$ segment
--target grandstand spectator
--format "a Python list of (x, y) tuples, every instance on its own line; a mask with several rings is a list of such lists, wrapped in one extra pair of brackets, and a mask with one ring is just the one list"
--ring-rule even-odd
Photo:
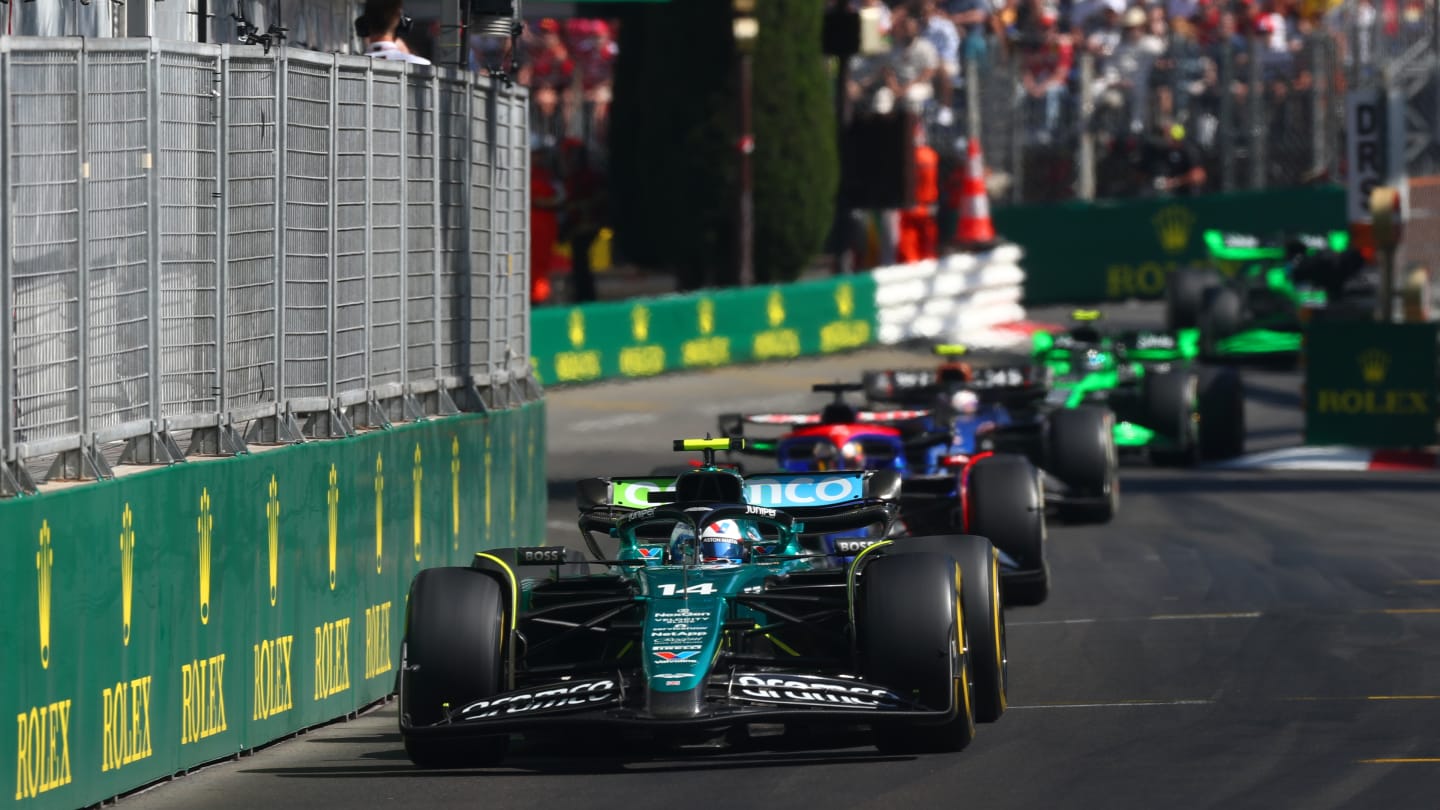
[(613, 66), (618, 48), (610, 27), (603, 19), (569, 19), (565, 25), (565, 44), (573, 58), (579, 79), (587, 133), (595, 140), (603, 140), (612, 96)]
[[(918, 15), (902, 7), (892, 11), (892, 47), (883, 77), (883, 90), (887, 90), (893, 100), (887, 107), (902, 101), (913, 111), (919, 113), (935, 98), (934, 87), (942, 66), (940, 53), (931, 42), (922, 36), (922, 21)], [(882, 100), (877, 106), (885, 104)]]
[(533, 35), (527, 26), (526, 34), (528, 57), (522, 68), (521, 82), (528, 86), (544, 132), (554, 134), (567, 132), (565, 97), (571, 85), (575, 64), (561, 37), (561, 29), (558, 20), (544, 17), (538, 25), (538, 34)]
[(960, 60), (961, 52), (961, 38), (955, 22), (939, 8), (937, 0), (923, 0), (918, 5), (918, 18), (923, 21), (922, 35), (936, 50), (941, 68), (936, 72), (935, 89), (939, 104), (939, 125), (949, 126), (952, 119), (953, 89), (959, 84), (961, 76)]
[(404, 13), (402, 0), (367, 0), (360, 17), (356, 22), (357, 33), (364, 32), (365, 52), (369, 57), (424, 65), (431, 64), (429, 60), (411, 53), (399, 36), (398, 32)]
[(531, 301), (536, 305), (548, 303), (552, 290), (550, 278), (554, 262), (554, 249), (559, 237), (558, 213), (565, 200), (565, 190), (552, 164), (555, 160), (554, 151), (546, 139), (537, 138), (531, 154), (531, 206), (530, 217)]
[(1187, 138), (1187, 132), (1181, 124), (1170, 122), (1164, 122), (1156, 127), (1157, 132), (1143, 147), (1140, 158), (1140, 169), (1144, 173), (1155, 192), (1161, 195), (1189, 195), (1198, 193), (1203, 190), (1207, 177), (1199, 151)]
[(1122, 19), (1122, 39), (1106, 61), (1102, 79), (1104, 90), (1100, 102), (1113, 111), (1120, 111), (1131, 132), (1143, 131), (1148, 105), (1151, 69), (1163, 49), (1163, 41), (1146, 32), (1148, 21), (1147, 13), (1141, 7), (1130, 7)]
[(986, 66), (989, 52), (988, 37), (992, 29), (991, 24), (992, 17), (990, 0), (945, 0), (943, 10), (949, 17), (961, 38), (960, 63), (976, 62)]
[(1020, 43), (1022, 66), (1021, 85), (1029, 110), (1026, 118), (1033, 123), (1028, 136), (1037, 143), (1050, 144), (1060, 121), (1061, 109), (1067, 98), (1068, 78), (1074, 63), (1073, 45), (1068, 37), (1058, 31), (1058, 16), (1054, 9), (1046, 8), (1038, 18), (1039, 34), (1038, 41), (1028, 42), (1022, 32)]

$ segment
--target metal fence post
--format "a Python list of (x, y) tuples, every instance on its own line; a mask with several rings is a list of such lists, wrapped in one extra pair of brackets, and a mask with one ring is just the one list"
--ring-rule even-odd
[[(76, 183), (78, 228), (76, 243), (77, 258), (76, 267), (77, 326), (76, 349), (78, 359), (77, 372), (78, 428), (80, 436), (80, 446), (77, 453), (76, 478), (85, 478), (84, 464), (92, 449), (89, 420), (90, 402), (89, 377), (90, 348), (89, 343), (88, 312), (90, 306), (89, 281), (89, 187), (90, 166), (88, 156), (87, 120), (88, 60), (89, 38), (82, 38), (76, 57), (76, 157), (79, 163)], [(102, 477), (98, 468), (94, 470), (97, 478)]]
[(1235, 68), (1233, 51), (1226, 43), (1220, 49), (1220, 63), (1218, 67), (1218, 82), (1220, 86), (1219, 103), (1219, 118), (1216, 135), (1220, 150), (1221, 190), (1227, 192), (1235, 189), (1235, 124), (1234, 81)]
[(436, 402), (443, 402), (448, 395), (443, 382), (446, 372), (443, 347), (444, 335), (442, 316), (444, 242), (442, 238), (441, 159), (443, 139), (441, 135), (439, 110), (441, 102), (441, 89), (439, 70), (431, 71), (430, 80), (431, 89), (430, 100), (432, 168), (430, 184), (433, 210), (431, 221), (433, 246), (432, 255), (433, 288), (432, 305), (434, 360), (437, 388)]
[(1312, 35), (1310, 40), (1311, 74), (1313, 83), (1311, 98), (1311, 146), (1312, 150), (1310, 174), (1314, 177), (1322, 176), (1329, 167), (1327, 114), (1330, 78), (1326, 69), (1328, 60), (1326, 59), (1327, 41), (1323, 35)]
[(403, 420), (405, 405), (413, 395), (409, 371), (410, 367), (410, 315), (409, 264), (410, 196), (408, 99), (410, 94), (409, 69), (400, 74), (398, 98), (398, 170), (400, 193), (400, 226), (398, 234), (399, 252), (398, 262), (399, 270), (400, 382), (402, 391), (400, 416)]
[(13, 480), (9, 469), (16, 426), (12, 424), (16, 401), (15, 393), (12, 389), (13, 367), (12, 331), (14, 326), (13, 303), (10, 280), (11, 272), (10, 229), (9, 128), (8, 113), (11, 103), (10, 92), (9, 39), (0, 40), (0, 189), (6, 190), (0, 197), (0, 255), (0, 498), (19, 493), (18, 482)]
[(1266, 126), (1265, 89), (1262, 60), (1264, 43), (1259, 37), (1250, 40), (1249, 91), (1247, 96), (1249, 112), (1249, 161), (1251, 188), (1257, 190), (1265, 188), (1267, 184), (1266, 143), (1270, 129)]
[(229, 133), (228, 99), (230, 90), (227, 79), (231, 45), (223, 44), (220, 49), (215, 73), (217, 91), (215, 95), (217, 127), (216, 189), (214, 193), (216, 204), (216, 288), (217, 292), (216, 311), (217, 346), (215, 363), (217, 384), (216, 393), (217, 416), (224, 432), (228, 432), (230, 425), (230, 406), (227, 381), (228, 356), (227, 321), (229, 231), (227, 194), (229, 171), (228, 147)]
[[(373, 338), (373, 314), (376, 301), (374, 278), (374, 247), (371, 223), (373, 206), (375, 163), (374, 110), (375, 106), (373, 60), (366, 62), (365, 73), (365, 100), (364, 213), (363, 255), (365, 267), (364, 346), (362, 356), (364, 388), (371, 392), (374, 387), (372, 378)], [(381, 424), (377, 414), (369, 412), (379, 407), (372, 392), (367, 398), (365, 418), (369, 426)]]
[(286, 194), (285, 178), (288, 155), (287, 137), (288, 121), (288, 61), (285, 48), (280, 48), (274, 61), (276, 76), (275, 133), (276, 152), (274, 185), (275, 193), (274, 220), (274, 274), (273, 295), (275, 338), (273, 342), (274, 362), (274, 396), (279, 424), (289, 424), (292, 417), (289, 412), (286, 384), (285, 341), (287, 322), (285, 306)]
[(1092, 124), (1094, 109), (1094, 55), (1087, 51), (1082, 53), (1080, 58), (1078, 116), (1079, 141), (1076, 159), (1078, 164), (1076, 195), (1078, 199), (1089, 201), (1095, 199), (1096, 187), (1096, 173), (1095, 142)]
[[(338, 250), (337, 237), (338, 156), (339, 84), (339, 54), (332, 54), (329, 66), (328, 143), (327, 245), (328, 263), (328, 276), (326, 280), (326, 323), (325, 330), (331, 351), (326, 352), (325, 362), (326, 376), (326, 397), (329, 401), (330, 415), (326, 418), (333, 422), (338, 410), (336, 399), (336, 366), (333, 348), (336, 344), (336, 301), (338, 288), (336, 266)], [(329, 427), (329, 436), (338, 435), (338, 425), (332, 423)]]
[(156, 464), (161, 457), (160, 437), (168, 434), (163, 408), (161, 308), (161, 191), (159, 159), (161, 139), (160, 40), (152, 37), (149, 42), (148, 69), (149, 152), (146, 157), (148, 205), (147, 216), (148, 229), (147, 296), (149, 349), (147, 361), (149, 377), (151, 436), (149, 442), (149, 459), (138, 459)]

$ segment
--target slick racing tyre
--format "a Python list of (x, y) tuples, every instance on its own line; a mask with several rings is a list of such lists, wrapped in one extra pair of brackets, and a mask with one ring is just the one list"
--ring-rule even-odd
[(969, 663), (971, 677), (974, 685), (973, 699), (976, 722), (986, 723), (998, 720), (1008, 706), (1008, 657), (1002, 596), (1004, 585), (1001, 578), (998, 551), (991, 541), (977, 535), (947, 535), (902, 539), (884, 549), (886, 555), (905, 554), (945, 554), (960, 564), (962, 571), (962, 604), (970, 652)]
[(1196, 430), (1196, 379), (1194, 374), (1188, 371), (1154, 372), (1144, 378), (1142, 389), (1144, 425), (1161, 436), (1168, 445), (1165, 449), (1151, 449), (1151, 460), (1158, 464), (1179, 465), (1194, 463), (1198, 449)]
[(399, 687), (401, 727), (406, 753), (417, 766), (424, 768), (476, 767), (496, 764), (505, 757), (509, 736), (494, 736), (471, 739), (429, 739), (420, 734), (406, 733), (405, 724), (415, 728), (434, 724), (444, 719), (445, 706), (458, 710), (469, 703), (502, 692), (504, 683), (503, 641), (505, 633), (504, 588), (488, 574), (466, 568), (446, 567), (421, 570), (412, 583), (407, 608)]
[(1241, 331), (1244, 314), (1244, 306), (1240, 293), (1234, 288), (1227, 286), (1216, 286), (1206, 290), (1198, 324), (1201, 336), (1201, 355), (1207, 357), (1214, 357), (1217, 353), (1218, 342)]
[(983, 458), (968, 469), (964, 492), (965, 533), (987, 538), (996, 548), (1004, 552), (1022, 571), (1040, 571), (1038, 579), (1004, 584), (1003, 591), (1007, 604), (1038, 605), (1047, 598), (1049, 589), (1049, 569), (1046, 551), (1045, 505), (1038, 472), (1026, 457), (1006, 454)]
[(1198, 385), (1199, 436), (1200, 455), (1203, 460), (1228, 460), (1244, 454), (1246, 434), (1244, 389), (1239, 371), (1231, 367), (1205, 367), (1200, 370)]
[(1166, 315), (1167, 327), (1170, 331), (1198, 327), (1206, 290), (1219, 285), (1219, 278), (1215, 272), (1206, 268), (1180, 268), (1169, 277), (1166, 288)]
[(874, 731), (877, 748), (888, 753), (923, 753), (960, 751), (975, 738), (975, 717), (969, 659), (964, 653), (966, 632), (959, 589), (963, 577), (959, 563), (947, 554), (915, 553), (881, 556), (865, 566), (855, 608), (860, 664), (865, 680), (888, 688), (901, 696), (913, 697), (930, 710), (955, 709), (954, 717), (939, 724), (876, 723)]
[(1081, 406), (1076, 408), (1056, 410), (1047, 419), (1045, 438), (1045, 461), (1043, 468), (1066, 486), (1070, 494), (1087, 500), (1075, 503), (1061, 503), (1058, 509), (1061, 519), (1067, 522), (1109, 522), (1118, 510), (1119, 491), (1117, 454), (1114, 441), (1113, 415), (1107, 408), (1095, 406)]

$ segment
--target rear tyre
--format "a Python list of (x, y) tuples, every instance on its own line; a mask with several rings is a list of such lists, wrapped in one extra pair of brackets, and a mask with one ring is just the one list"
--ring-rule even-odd
[(1154, 463), (1165, 465), (1185, 465), (1194, 463), (1198, 447), (1195, 422), (1196, 380), (1194, 373), (1186, 371), (1155, 372), (1144, 378), (1142, 395), (1146, 426), (1167, 440), (1170, 449), (1152, 449), (1150, 456)]
[(1073, 495), (1087, 499), (1082, 503), (1063, 503), (1057, 508), (1061, 519), (1067, 522), (1109, 522), (1118, 510), (1119, 492), (1118, 463), (1114, 440), (1113, 415), (1106, 407), (1082, 406), (1071, 409), (1061, 409), (1050, 414), (1046, 425), (1044, 469), (1065, 484)]
[(1243, 455), (1246, 433), (1244, 391), (1240, 373), (1232, 367), (1207, 367), (1201, 369), (1198, 385), (1199, 435), (1200, 455), (1203, 460), (1227, 460)]
[(1243, 302), (1238, 291), (1228, 286), (1217, 286), (1206, 290), (1198, 324), (1201, 335), (1201, 352), (1204, 357), (1215, 357), (1218, 352), (1218, 342), (1241, 331), (1243, 316)]
[(874, 731), (877, 748), (885, 752), (902, 753), (954, 752), (964, 749), (975, 737), (975, 718), (969, 660), (964, 654), (966, 629), (962, 617), (962, 597), (957, 591), (964, 578), (957, 561), (946, 554), (917, 553), (882, 556), (865, 566), (855, 609), (861, 669), (867, 680), (889, 688), (932, 709), (956, 708), (954, 717), (935, 726), (877, 722)]
[(1217, 276), (1212, 270), (1204, 268), (1181, 268), (1172, 274), (1168, 280), (1166, 290), (1166, 316), (1168, 328), (1170, 331), (1198, 327), (1206, 290), (1219, 284)]
[(1005, 586), (1001, 577), (998, 550), (986, 538), (973, 535), (947, 535), (904, 539), (884, 548), (886, 556), (921, 553), (946, 555), (960, 564), (962, 571), (962, 603), (969, 646), (968, 662), (974, 687), (973, 699), (976, 722), (995, 722), (1008, 706), (1008, 663), (1002, 593)]
[(408, 601), (399, 685), (401, 731), (407, 755), (420, 768), (458, 768), (494, 765), (503, 759), (508, 747), (508, 736), (493, 736), (462, 740), (437, 740), (406, 733), (405, 726), (430, 726), (444, 719), (446, 708), (458, 709), (473, 701), (500, 693), (504, 684), (504, 589), (486, 573), (465, 568), (449, 567), (422, 570), (412, 582)]
[(985, 537), (997, 548), (1013, 559), (1021, 569), (1042, 571), (1041, 579), (1005, 584), (1003, 593), (1008, 604), (1033, 605), (1044, 602), (1049, 590), (1049, 569), (1046, 551), (1047, 531), (1044, 502), (1038, 472), (1026, 458), (1014, 455), (997, 455), (979, 460), (968, 470), (965, 487), (966, 533)]

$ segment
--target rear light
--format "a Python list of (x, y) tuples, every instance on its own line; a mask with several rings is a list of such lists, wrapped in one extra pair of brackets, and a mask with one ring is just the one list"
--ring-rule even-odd
[(968, 465), (971, 457), (967, 454), (952, 454), (941, 457), (940, 462), (940, 466), (948, 468), (961, 468)]

